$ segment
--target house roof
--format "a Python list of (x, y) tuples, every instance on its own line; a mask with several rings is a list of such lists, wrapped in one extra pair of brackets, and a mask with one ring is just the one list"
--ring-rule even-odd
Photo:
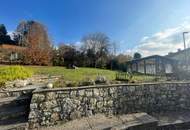
[(130, 61), (127, 61), (127, 65), (129, 63), (134, 63), (139, 62), (145, 60), (152, 59), (153, 58), (157, 58), (164, 59), (170, 62), (174, 62), (177, 61), (170, 58), (164, 56), (156, 55), (151, 55), (153, 56), (149, 56), (142, 58), (138, 59), (134, 59)]
[(173, 57), (177, 55), (182, 54), (186, 52), (190, 51), (190, 48), (187, 48), (187, 49), (176, 52), (172, 53), (170, 53), (167, 55), (165, 56), (168, 57)]

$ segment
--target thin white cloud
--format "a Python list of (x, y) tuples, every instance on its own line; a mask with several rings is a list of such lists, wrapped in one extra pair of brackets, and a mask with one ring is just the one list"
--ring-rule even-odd
[[(132, 54), (136, 52), (138, 52), (142, 54), (143, 56), (156, 55), (165, 55), (169, 53), (170, 52), (175, 52), (179, 49), (183, 49), (183, 40), (182, 33), (186, 31), (190, 32), (190, 22), (186, 21), (185, 22), (176, 27), (172, 28), (169, 28), (160, 32), (156, 33), (151, 36), (148, 36), (144, 37), (140, 40), (140, 44), (133, 48), (126, 51), (127, 54)], [(190, 33), (186, 35), (186, 43), (189, 48), (190, 46)]]
[(141, 41), (142, 42), (146, 41), (146, 40), (150, 37), (146, 36), (142, 38)]
[(12, 41), (14, 37), (14, 34), (13, 36), (14, 31), (7, 31), (7, 34), (11, 37)]
[(81, 46), (83, 44), (79, 41), (78, 41), (76, 42), (75, 43), (76, 46)]
[(81, 50), (80, 49), (82, 45), (82, 42), (78, 41), (74, 43), (75, 46), (77, 50)]

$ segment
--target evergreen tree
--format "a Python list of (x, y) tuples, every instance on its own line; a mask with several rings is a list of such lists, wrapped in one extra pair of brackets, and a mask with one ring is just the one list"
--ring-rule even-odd
[(6, 36), (7, 35), (7, 31), (5, 25), (4, 24), (0, 24), (0, 36)]
[(14, 40), (13, 42), (8, 34), (7, 36), (7, 30), (4, 24), (0, 24), (0, 43), (3, 44), (1, 43), (9, 44), (13, 44), (14, 42)]

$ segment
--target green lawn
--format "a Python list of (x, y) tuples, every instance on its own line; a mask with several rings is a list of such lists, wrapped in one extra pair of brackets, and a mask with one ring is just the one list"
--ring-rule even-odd
[(108, 79), (110, 80), (114, 80), (115, 78), (115, 74), (116, 72), (114, 71), (102, 69), (88, 68), (69, 69), (67, 69), (64, 67), (56, 67), (40, 66), (27, 66), (27, 68), (29, 68), (33, 70), (34, 74), (51, 75), (49, 76), (59, 75), (63, 76), (65, 80), (76, 81), (80, 81), (86, 79), (84, 78), (88, 78), (95, 79), (98, 75), (102, 75), (104, 76)]
[[(64, 67), (57, 67), (39, 66), (29, 66), (28, 68), (32, 69), (34, 72), (34, 74), (40, 74), (53, 76), (51, 75), (59, 75), (63, 76), (65, 80), (76, 81), (80, 81), (85, 79), (86, 78), (95, 79), (98, 75), (102, 75), (106, 77), (107, 79), (111, 80), (115, 80), (115, 77), (116, 71), (106, 70), (106, 69), (88, 68), (81, 68), (74, 70), (76, 69), (67, 69)], [(155, 80), (155, 77), (153, 76), (144, 75), (134, 74), (132, 78), (133, 81), (138, 82), (150, 82)]]
[(141, 73), (141, 75), (137, 74), (134, 74), (132, 78), (133, 81), (138, 82), (154, 82), (155, 80), (155, 76), (146, 75), (142, 75)]
[[(116, 71), (107, 70), (105, 69), (87, 68), (69, 69), (64, 68), (66, 67), (61, 67), (43, 66), (0, 66), (0, 86), (1, 86), (7, 81), (18, 79), (24, 79), (32, 76), (32, 74), (38, 75), (59, 76), (63, 76), (63, 79), (66, 81), (74, 81), (76, 82), (83, 81), (88, 78), (88, 79), (92, 79), (95, 80), (98, 75), (104, 76), (109, 80), (115, 80), (116, 76)], [(155, 77), (151, 76), (144, 75), (134, 74), (130, 80), (130, 82), (150, 82), (155, 81)]]

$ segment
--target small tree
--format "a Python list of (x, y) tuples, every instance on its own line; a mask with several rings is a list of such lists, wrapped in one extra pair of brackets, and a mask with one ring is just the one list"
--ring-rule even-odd
[(46, 28), (41, 23), (34, 21), (24, 21), (19, 24), (17, 28), (17, 32), (20, 36), (19, 40), (19, 44), (25, 46), (26, 48), (24, 52), (23, 50), (23, 60), (24, 64), (41, 65), (47, 65), (51, 64), (52, 54), (52, 50), (51, 45)]
[(133, 59), (140, 59), (142, 57), (140, 53), (136, 52), (137, 53), (134, 53)]
[(124, 71), (126, 71), (126, 62), (132, 59), (133, 58), (129, 55), (120, 54), (118, 55), (114, 58), (114, 63), (113, 61), (114, 65), (113, 63), (113, 68), (116, 69)]

